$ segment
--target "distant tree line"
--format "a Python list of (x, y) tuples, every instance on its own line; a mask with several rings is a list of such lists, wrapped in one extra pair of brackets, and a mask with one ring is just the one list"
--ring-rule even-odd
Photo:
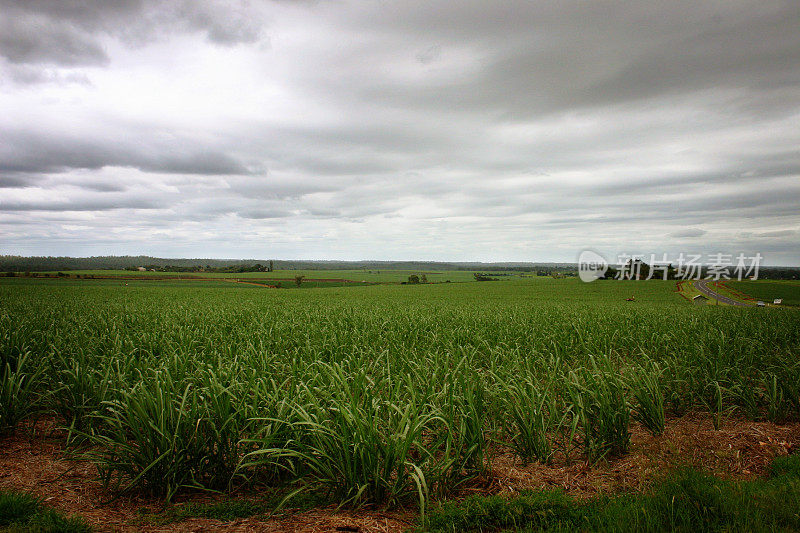
[[(188, 272), (215, 269), (223, 269), (227, 272), (239, 272), (238, 268), (267, 268), (267, 272), (278, 262), (271, 260), (199, 259), (167, 259), (148, 256), (102, 256), (82, 258), (46, 256), (32, 257), (5, 255), (0, 257), (0, 271), (32, 272), (82, 270), (135, 270), (141, 267), (163, 271)], [(277, 268), (286, 268), (284, 265)]]
[[(224, 273), (269, 272), (273, 270), (352, 270), (356, 269), (373, 270), (449, 271), (476, 271), (489, 276), (505, 275), (501, 272), (524, 272), (542, 276), (563, 277), (577, 275), (577, 265), (573, 263), (507, 263), (453, 262), (378, 261), (328, 261), (245, 259), (191, 259), (159, 258), (148, 256), (101, 256), (81, 258), (48, 256), (32, 257), (1, 255), (0, 260), (0, 272), (47, 272), (81, 270), (136, 270), (140, 267), (161, 272), (217, 272)], [(759, 273), (759, 279), (800, 279), (800, 267), (777, 267), (761, 266)], [(650, 266), (642, 262), (640, 272), (641, 277), (647, 278)], [(619, 270), (612, 267), (607, 271), (605, 279), (613, 279)], [(676, 279), (675, 269), (671, 265), (667, 279)], [(660, 279), (664, 275), (659, 271), (652, 276)], [(704, 267), (702, 274), (707, 272)]]
[(240, 267), (253, 268), (257, 264), (268, 266), (271, 262), (275, 270), (351, 270), (355, 269), (374, 270), (446, 271), (504, 271), (527, 272), (541, 268), (548, 270), (575, 271), (576, 265), (568, 263), (502, 263), (456, 262), (386, 261), (323, 261), (299, 260), (237, 259), (169, 258), (160, 258), (149, 256), (100, 256), (80, 258), (47, 256), (31, 257), (4, 255), (0, 257), (0, 271), (31, 271), (106, 270), (123, 270), (141, 266), (154, 269), (170, 268), (176, 271), (180, 268), (192, 269), (201, 268), (235, 269)]
[[(673, 265), (660, 266), (652, 267), (645, 262), (638, 259), (634, 261), (630, 260), (621, 268), (609, 267), (603, 276), (597, 279), (662, 279), (673, 280), (702, 278), (706, 279), (714, 277), (706, 265), (698, 266), (696, 271), (682, 273)], [(794, 267), (760, 267), (757, 279), (785, 280), (800, 279), (800, 268)], [(733, 268), (729, 268), (728, 273), (731, 279), (735, 279), (737, 275)]]
[(800, 279), (800, 268), (786, 267), (762, 267), (759, 272), (759, 279), (787, 280), (794, 279)]
[(273, 272), (273, 261), (269, 261), (265, 266), (260, 263), (221, 266), (201, 265), (192, 265), (188, 266), (172, 265), (164, 265), (164, 266), (152, 264), (126, 267), (124, 270), (131, 271), (140, 271), (142, 268), (148, 271), (161, 272), (178, 272), (197, 273), (201, 272), (224, 273), (268, 272)]

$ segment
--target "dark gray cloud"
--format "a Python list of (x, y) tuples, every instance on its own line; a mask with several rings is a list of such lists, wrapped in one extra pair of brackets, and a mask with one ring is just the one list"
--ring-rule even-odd
[(280, 210), (270, 211), (257, 209), (255, 210), (249, 210), (237, 213), (239, 216), (246, 219), (255, 219), (259, 220), (266, 219), (286, 218), (292, 216), (291, 212), (284, 210)]
[(80, 66), (107, 66), (110, 60), (103, 41), (111, 36), (139, 46), (174, 32), (201, 32), (211, 42), (224, 45), (257, 42), (262, 33), (262, 20), (248, 10), (249, 2), (196, 1), (190, 0), (106, 0), (99, 2), (80, 0), (0, 0), (0, 54), (12, 63), (49, 64), (69, 67)]
[(213, 148), (202, 147), (191, 141), (174, 139), (166, 141), (149, 138), (146, 134), (137, 139), (123, 138), (89, 139), (62, 134), (49, 135), (45, 133), (0, 127), (0, 135), (7, 141), (0, 145), (0, 173), (10, 173), (43, 174), (63, 172), (73, 169), (99, 169), (109, 166), (132, 167), (147, 172), (177, 173), (207, 175), (251, 174), (251, 170), (233, 157)]
[(115, 197), (102, 199), (80, 199), (72, 201), (66, 201), (62, 199), (57, 199), (37, 201), (12, 201), (0, 200), (0, 211), (14, 212), (21, 211), (25, 212), (32, 211), (103, 211), (117, 209), (154, 209), (163, 207), (163, 203), (153, 199), (130, 197)]
[(0, 86), (12, 84), (21, 85), (52, 84), (64, 85), (71, 84), (90, 86), (91, 82), (86, 74), (81, 72), (60, 72), (56, 69), (44, 68), (37, 66), (12, 64), (4, 67), (8, 77), (4, 80), (0, 80)]
[[(244, 43), (255, 43), (262, 35), (261, 22), (256, 14), (248, 9), (253, 5), (249, 2), (207, 2), (185, 1), (176, 7), (172, 16), (183, 24), (187, 31), (201, 31), (205, 32), (209, 41), (216, 44), (229, 45)], [(163, 7), (163, 3), (155, 9)]]
[[(443, 57), (449, 48), (469, 52), (459, 59), (465, 67), (463, 74), (438, 81), (434, 72), (409, 87), (407, 81), (379, 73), (359, 96), (397, 102), (403, 106), (423, 103), (431, 108), (490, 109), (518, 118), (551, 111), (617, 104), (690, 91), (751, 88), (767, 94), (787, 86), (795, 87), (800, 69), (800, 35), (795, 29), (800, 12), (797, 2), (733, 2), (722, 4), (702, 4), (687, 2), (622, 4), (615, 2), (536, 3), (506, 2), (500, 6), (478, 1), (447, 7), (439, 3), (419, 2), (400, 13), (386, 14), (393, 9), (379, 3), (348, 18), (351, 24), (381, 23), (387, 35), (375, 31), (376, 39), (416, 42), (449, 37), (447, 44), (440, 44)], [(796, 103), (797, 93), (789, 96)]]
[(687, 229), (676, 232), (670, 234), (671, 237), (680, 238), (689, 238), (700, 237), (707, 234), (707, 231), (699, 229)]
[(441, 55), (441, 45), (433, 45), (417, 53), (416, 57), (417, 61), (423, 64), (429, 64), (439, 59)]
[(127, 189), (126, 185), (122, 183), (105, 183), (100, 182), (96, 183), (83, 183), (75, 184), (79, 187), (89, 190), (100, 192), (121, 192)]
[[(41, 63), (68, 66), (84, 65), (95, 66), (108, 64), (108, 58), (102, 46), (75, 27), (64, 25), (43, 17), (22, 17), (13, 19), (9, 16), (2, 16), (0, 20), (0, 53), (12, 63)], [(20, 81), (27, 81), (24, 77)]]
[(290, 199), (296, 199), (308, 194), (327, 192), (334, 192), (342, 189), (341, 185), (333, 183), (327, 184), (323, 180), (309, 179), (305, 177), (289, 176), (281, 177), (274, 174), (262, 177), (227, 178), (226, 183), (229, 192), (244, 198), (268, 201)]
[(33, 176), (17, 174), (11, 175), (4, 175), (0, 174), (0, 188), (20, 188), (29, 187), (41, 181), (42, 178), (38, 176)]
[[(636, 3), (622, 2), (405, 2), (393, 3), (110, 0), (99, 4), (77, 0), (0, 1), (0, 216), (1, 252), (93, 252), (113, 241), (124, 253), (160, 253), (181, 242), (169, 255), (418, 258), (453, 260), (574, 260), (580, 247), (610, 252), (671, 252), (688, 243), (702, 250), (770, 252), (773, 263), (800, 262), (796, 241), (800, 224), (800, 127), (800, 31), (800, 4), (788, 0)], [(99, 240), (98, 228), (114, 228), (113, 240)]]

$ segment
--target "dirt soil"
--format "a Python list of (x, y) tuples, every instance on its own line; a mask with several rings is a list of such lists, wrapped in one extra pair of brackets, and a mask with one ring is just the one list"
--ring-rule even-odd
[(525, 489), (559, 488), (576, 497), (589, 497), (604, 493), (640, 491), (666, 471), (682, 467), (694, 467), (730, 479), (752, 479), (766, 474), (767, 467), (775, 457), (791, 454), (800, 444), (800, 424), (796, 423), (782, 425), (731, 418), (724, 421), (719, 431), (714, 429), (710, 416), (705, 414), (690, 414), (681, 418), (668, 421), (664, 434), (654, 437), (638, 424), (633, 424), (630, 453), (624, 456), (593, 463), (582, 460), (565, 461), (557, 456), (549, 466), (536, 463), (524, 465), (509, 450), (493, 458), (487, 480), (496, 485), (492, 492), (512, 493)]
[[(525, 489), (560, 488), (568, 493), (581, 498), (599, 494), (642, 490), (651, 481), (669, 469), (681, 466), (694, 466), (731, 479), (751, 479), (765, 474), (768, 465), (774, 457), (792, 453), (800, 444), (800, 423), (782, 425), (731, 418), (725, 421), (719, 431), (714, 430), (709, 415), (692, 414), (669, 421), (664, 435), (655, 438), (638, 426), (633, 426), (630, 454), (592, 464), (576, 458), (569, 462), (557, 457), (551, 465), (524, 464), (509, 451), (499, 447), (492, 449), (490, 464), (486, 474), (469, 485), (459, 495), (500, 493), (511, 494)], [(155, 525), (143, 518), (143, 512), (158, 513), (162, 502), (138, 496), (127, 496), (112, 500), (96, 478), (97, 472), (91, 463), (70, 457), (63, 448), (63, 436), (52, 420), (41, 420), (0, 440), (0, 488), (29, 491), (43, 498), (50, 505), (68, 514), (80, 515), (99, 531), (189, 532), (212, 531), (247, 532), (320, 532), (324, 531), (393, 532), (406, 531), (415, 524), (415, 510), (337, 510), (333, 507), (294, 512), (265, 520), (256, 517), (225, 522), (219, 520), (194, 518), (163, 525)], [(225, 497), (195, 494), (178, 497), (177, 503), (188, 501), (211, 502)]]

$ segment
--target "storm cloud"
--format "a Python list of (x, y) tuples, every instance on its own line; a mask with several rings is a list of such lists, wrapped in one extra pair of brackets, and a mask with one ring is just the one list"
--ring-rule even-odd
[(800, 264), (800, 31), (800, 4), (791, 1), (667, 2), (399, 2), (156, 1), (0, 0), (0, 253), (85, 255), (111, 253), (224, 257), (521, 261), (573, 261), (584, 247), (607, 253), (761, 252), (770, 264)]

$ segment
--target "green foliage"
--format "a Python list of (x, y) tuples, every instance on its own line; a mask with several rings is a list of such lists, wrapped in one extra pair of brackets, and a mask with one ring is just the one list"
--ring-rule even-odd
[(722, 386), (719, 381), (711, 381), (706, 386), (706, 392), (700, 396), (705, 406), (712, 414), (712, 422), (715, 429), (719, 430), (722, 423), (722, 417), (725, 412), (725, 394), (727, 394), (727, 389)]
[(800, 479), (800, 454), (795, 453), (794, 455), (776, 457), (770, 465), (769, 472), (770, 476), (774, 478), (781, 477), (787, 477)]
[(239, 459), (240, 419), (228, 392), (211, 370), (200, 376), (200, 387), (189, 382), (181, 383), (172, 377), (175, 371), (164, 369), (145, 373), (133, 388), (121, 391), (118, 398), (104, 403), (105, 410), (94, 415), (98, 425), (98, 432), (82, 434), (97, 447), (86, 454), (97, 463), (100, 474), (106, 486), (124, 492), (136, 487), (170, 500), (180, 488), (201, 488), (218, 489), (227, 488), (232, 479)]
[(98, 365), (96, 360), (86, 354), (86, 350), (78, 348), (75, 352), (62, 354), (54, 361), (54, 367), (52, 371), (59, 385), (52, 392), (50, 400), (53, 408), (64, 420), (69, 430), (67, 441), (70, 442), (84, 430), (92, 432), (94, 428), (89, 423), (89, 418), (100, 413), (111, 392), (114, 367), (110, 365)]
[(588, 368), (582, 368), (569, 372), (568, 391), (576, 415), (583, 432), (583, 446), (588, 456), (594, 459), (601, 458), (607, 455), (620, 455), (627, 452), (630, 441), (630, 433), (629, 429), (630, 411), (625, 392), (625, 385), (619, 373), (606, 361), (599, 366), (596, 359), (590, 356)]
[[(304, 510), (329, 503), (318, 494), (306, 492), (301, 494), (293, 495), (291, 491), (283, 490), (272, 492), (256, 500), (227, 498), (208, 503), (190, 502), (166, 506), (154, 514), (145, 509), (138, 510), (148, 523), (162, 525), (192, 518), (203, 518), (224, 521), (228, 521), (262, 515), (269, 516), (279, 512), (283, 509), (290, 510)], [(290, 501), (286, 499), (291, 496)]]
[(40, 503), (39, 499), (32, 495), (25, 493), (1, 491), (0, 494), (0, 526), (7, 526), (13, 523), (28, 520), (40, 510)]
[(545, 529), (560, 525), (579, 524), (580, 514), (573, 500), (558, 491), (550, 492), (531, 492), (512, 499), (507, 499), (502, 496), (472, 497), (460, 503), (447, 502), (433, 512), (428, 518), (426, 531), (441, 532), (488, 531), (502, 528), (511, 528), (528, 527), (538, 529)]
[(20, 531), (43, 533), (87, 533), (92, 530), (82, 519), (75, 517), (67, 517), (43, 505), (40, 499), (30, 494), (21, 492), (0, 490), (0, 528), (4, 531)]
[[(422, 292), (397, 285), (299, 291), (272, 290), (223, 282), (131, 283), (127, 288), (112, 280), (4, 278), (0, 282), (0, 354), (4, 379), (1, 409), (14, 408), (16, 421), (33, 407), (62, 416), (71, 444), (86, 445), (110, 489), (152, 492), (168, 499), (181, 489), (232, 490), (252, 484), (289, 485), (313, 492), (322, 489), (339, 503), (414, 504), (451, 493), (485, 468), (487, 441), (508, 442), (524, 460), (546, 461), (558, 452), (570, 459), (577, 449), (593, 459), (627, 450), (631, 415), (656, 434), (663, 427), (665, 407), (673, 414), (704, 408), (722, 417), (734, 409), (749, 417), (791, 421), (800, 417), (800, 312), (790, 309), (695, 308), (676, 296), (672, 282), (591, 283), (535, 276), (492, 283), (431, 283)], [(637, 306), (620, 304), (634, 294)]]
[(636, 402), (633, 411), (634, 418), (640, 422), (654, 435), (660, 435), (664, 431), (666, 422), (664, 404), (664, 393), (660, 382), (663, 371), (657, 363), (648, 361), (633, 370), (633, 376), (630, 383), (631, 393)]
[(791, 281), (769, 281), (765, 280), (755, 281), (732, 281), (726, 282), (726, 285), (755, 299), (764, 301), (768, 303), (772, 303), (774, 299), (782, 299), (782, 306), (800, 306), (800, 283), (796, 280), (797, 273), (795, 273), (795, 280)]
[[(483, 423), (478, 400), (467, 400), (456, 415), (438, 410), (412, 396), (399, 403), (391, 392), (381, 395), (374, 393), (368, 376), (361, 372), (349, 372), (339, 364), (318, 364), (313, 379), (299, 385), (293, 396), (298, 399), (290, 405), (290, 428), (281, 434), (292, 438), (276, 439), (273, 432), (252, 442), (261, 445), (249, 454), (245, 464), (247, 468), (287, 469), (314, 487), (323, 486), (334, 500), (350, 505), (370, 503), (398, 503), (411, 498), (424, 507), (431, 490), (446, 491), (463, 476), (462, 471), (475, 466), (483, 448), (482, 431), (472, 425)], [(273, 424), (277, 419), (261, 419)], [(464, 425), (454, 427), (457, 420)]]
[(459, 503), (447, 502), (431, 511), (422, 530), (432, 532), (462, 532), (493, 531), (505, 528), (521, 531), (628, 531), (651, 532), (687, 531), (795, 531), (800, 527), (800, 464), (798, 455), (777, 460), (772, 465), (773, 478), (748, 482), (725, 481), (693, 470), (674, 471), (644, 494), (609, 497), (600, 496), (586, 501), (569, 498), (559, 491), (529, 492), (510, 498), (499, 496), (473, 497)]
[(558, 403), (551, 387), (546, 387), (535, 384), (532, 380), (518, 377), (502, 384), (501, 396), (505, 410), (508, 414), (505, 431), (510, 444), (517, 454), (525, 461), (535, 460), (547, 464), (555, 453), (551, 440), (551, 433), (557, 433), (567, 425), (572, 414), (570, 410), (565, 410)]
[(28, 351), (15, 356), (5, 355), (0, 359), (0, 435), (13, 431), (18, 423), (32, 414), (36, 409), (37, 396), (36, 392), (37, 382), (42, 369), (32, 370)]

